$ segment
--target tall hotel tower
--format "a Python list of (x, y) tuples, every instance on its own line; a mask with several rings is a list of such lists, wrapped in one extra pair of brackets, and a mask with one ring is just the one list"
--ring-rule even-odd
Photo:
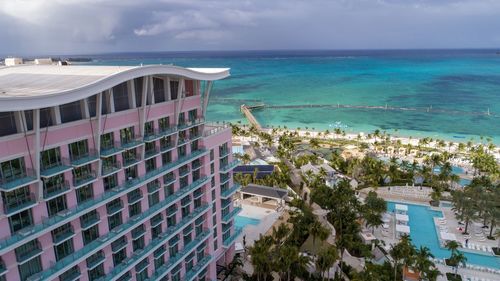
[(231, 153), (231, 131), (229, 127), (206, 124), (204, 118), (213, 81), (229, 77), (229, 69), (199, 69), (160, 65), (134, 67), (33, 65), (0, 66), (0, 280), (58, 280), (62, 281), (85, 280), (216, 280), (217, 265), (226, 265), (234, 256), (234, 240), (241, 232), (234, 227), (233, 219), (241, 209), (233, 206), (232, 197), (238, 186), (233, 183), (232, 170), (236, 165)]

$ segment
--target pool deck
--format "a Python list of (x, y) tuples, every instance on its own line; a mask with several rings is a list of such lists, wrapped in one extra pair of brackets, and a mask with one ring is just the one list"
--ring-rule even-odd
[(279, 219), (282, 213), (283, 212), (278, 212), (269, 208), (261, 207), (249, 204), (248, 205), (244, 200), (241, 204), (242, 210), (239, 215), (252, 218), (259, 219), (260, 223), (256, 225), (246, 225), (243, 230), (243, 233), (236, 240), (236, 242), (242, 243), (244, 235), (246, 242), (246, 246), (252, 246), (255, 240), (258, 240), (260, 235), (266, 234)]

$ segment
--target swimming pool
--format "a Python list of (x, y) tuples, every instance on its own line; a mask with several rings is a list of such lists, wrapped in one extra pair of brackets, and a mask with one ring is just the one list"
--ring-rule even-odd
[(236, 227), (243, 228), (248, 225), (258, 225), (260, 222), (260, 220), (255, 218), (252, 218), (244, 216), (237, 215), (235, 218), (234, 223)]
[[(411, 231), (410, 236), (417, 248), (424, 246), (428, 247), (436, 258), (447, 258), (451, 255), (449, 250), (440, 247), (439, 241), (435, 227), (433, 217), (443, 217), (442, 212), (438, 211), (432, 211), (429, 207), (404, 203), (404, 204), (408, 205), (408, 209), (409, 223)], [(484, 255), (465, 252), (463, 252), (467, 259), (467, 263), (482, 266), (484, 266), (497, 269), (500, 268), (500, 258), (490, 255)], [(392, 202), (388, 202), (388, 211), (393, 212), (396, 203)]]

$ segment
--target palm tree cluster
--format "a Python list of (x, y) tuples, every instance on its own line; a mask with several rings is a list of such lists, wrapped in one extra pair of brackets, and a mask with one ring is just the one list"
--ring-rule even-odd
[(498, 164), (496, 160), (492, 154), (488, 153), (487, 149), (483, 145), (479, 145), (476, 147), (471, 149), (471, 160), (474, 168), (477, 174), (482, 175), (486, 174), (490, 176), (495, 179), (500, 179), (500, 169)]
[(446, 264), (453, 267), (454, 269), (454, 276), (450, 277), (453, 278), (457, 279), (460, 277), (457, 273), (459, 265), (461, 265), (465, 266), (465, 261), (466, 263), (467, 259), (462, 252), (458, 251), (459, 246), (458, 242), (454, 241), (450, 241), (446, 243), (446, 248), (450, 250), (451, 254), (450, 258), (446, 259)]
[[(320, 250), (315, 258), (300, 253), (299, 247), (304, 241), (304, 236), (313, 235), (313, 238), (324, 240), (329, 233), (315, 219), (311, 212), (306, 210), (305, 214), (300, 212), (294, 213), (289, 222), (294, 224), (294, 230), (290, 229), (286, 224), (282, 224), (277, 228), (273, 227), (272, 233), (267, 236), (261, 235), (259, 239), (255, 241), (253, 246), (249, 247), (250, 260), (254, 269), (253, 280), (273, 280), (272, 273), (274, 272), (278, 274), (280, 280), (294, 280), (298, 278), (302, 280), (314, 280), (318, 275), (323, 281), (325, 274), (337, 262), (338, 252), (335, 247), (331, 246)], [(310, 268), (314, 264), (317, 272), (310, 273)]]
[(480, 221), (485, 227), (489, 228), (489, 233), (488, 238), (493, 239), (493, 231), (499, 222), (500, 216), (500, 184), (494, 184), (489, 177), (484, 176), (473, 179), (471, 183), (462, 190), (451, 191), (453, 208), (458, 219), (464, 222), (465, 225), (464, 234), (468, 233), (470, 223), (476, 221)]
[(234, 181), (242, 185), (246, 186), (251, 183), (261, 185), (269, 186), (273, 187), (286, 188), (291, 182), (290, 176), (290, 172), (288, 166), (281, 162), (277, 166), (278, 168), (274, 170), (271, 174), (263, 176), (261, 179), (257, 177), (259, 171), (256, 168), (252, 174), (234, 173)]

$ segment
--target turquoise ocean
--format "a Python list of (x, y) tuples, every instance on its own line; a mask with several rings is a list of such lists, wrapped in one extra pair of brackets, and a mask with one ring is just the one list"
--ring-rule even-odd
[[(348, 105), (379, 106), (382, 108), (339, 108), (332, 106), (325, 108), (298, 107), (290, 108), (263, 108), (253, 112), (262, 125), (321, 130), (340, 128), (348, 132), (372, 132), (377, 129), (399, 136), (430, 137), (465, 142), (472, 139), (479, 142), (481, 137), (491, 137), (496, 144), (500, 144), (500, 54), (495, 50), (380, 50), (376, 51), (260, 51), (202, 52), (130, 53), (93, 55), (90, 64), (111, 65), (170, 64), (186, 67), (231, 67), (231, 77), (214, 83), (207, 118), (213, 121), (246, 121), (239, 110), (240, 105), (262, 103), (275, 106), (306, 105), (316, 104), (329, 105), (343, 104)], [(385, 110), (384, 106), (410, 108), (415, 110)]]

